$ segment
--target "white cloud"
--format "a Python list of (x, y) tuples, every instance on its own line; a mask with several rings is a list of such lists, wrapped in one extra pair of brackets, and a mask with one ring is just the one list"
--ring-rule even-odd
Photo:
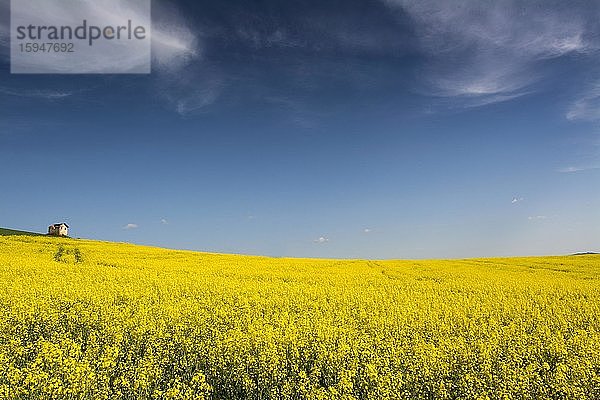
[(403, 11), (413, 19), (416, 32), (419, 38), (418, 47), (427, 57), (429, 62), (425, 72), (430, 85), (430, 94), (441, 96), (465, 98), (467, 105), (480, 105), (509, 100), (530, 92), (529, 87), (543, 76), (535, 64), (540, 61), (573, 53), (589, 53), (598, 48), (598, 44), (586, 39), (587, 10), (576, 7), (563, 7), (531, 2), (521, 3), (511, 0), (500, 0), (492, 2), (483, 2), (479, 0), (382, 0), (391, 7)]
[(582, 166), (571, 166), (563, 168), (557, 170), (558, 172), (563, 173), (573, 173), (577, 172), (590, 170), (599, 169), (600, 167), (596, 166), (586, 166), (588, 167)]
[(165, 225), (169, 224), (168, 220), (164, 218), (162, 218), (160, 222), (161, 222), (161, 224)]
[(322, 236), (317, 239), (314, 240), (314, 243), (320, 244), (324, 244), (330, 241), (329, 240), (327, 237), (323, 236)]
[(368, 234), (369, 233), (373, 231), (369, 228), (365, 228), (363, 231), (363, 232)]
[(576, 172), (584, 170), (584, 168), (578, 167), (571, 166), (563, 168), (562, 168), (558, 170), (558, 172), (565, 173), (569, 173)]
[(130, 223), (126, 224), (123, 228), (123, 229), (128, 230), (134, 229), (138, 228), (138, 225), (134, 223)]
[(511, 201), (512, 204), (515, 204), (524, 200), (522, 197), (513, 197), (513, 199)]

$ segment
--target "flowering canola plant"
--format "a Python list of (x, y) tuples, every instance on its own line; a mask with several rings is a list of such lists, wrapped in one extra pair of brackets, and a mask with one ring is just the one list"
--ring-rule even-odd
[(403, 399), (600, 399), (600, 256), (591, 255), (556, 257), (410, 261), (379, 261), (273, 258), (178, 251), (116, 243), (31, 236), (0, 236), (0, 399)]

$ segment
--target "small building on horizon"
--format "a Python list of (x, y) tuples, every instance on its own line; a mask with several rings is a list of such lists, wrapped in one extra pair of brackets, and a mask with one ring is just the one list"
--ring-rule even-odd
[(68, 236), (68, 232), (69, 226), (65, 223), (55, 223), (57, 224), (50, 225), (48, 228), (48, 235), (53, 236)]

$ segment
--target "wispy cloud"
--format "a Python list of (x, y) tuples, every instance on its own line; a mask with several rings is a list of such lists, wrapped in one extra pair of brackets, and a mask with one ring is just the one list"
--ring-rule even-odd
[(367, 234), (372, 232), (372, 229), (368, 228), (364, 228), (366, 229), (363, 229), (363, 233), (366, 233)]
[(598, 81), (589, 88), (581, 97), (571, 104), (566, 114), (566, 119), (573, 121), (581, 120), (586, 121), (600, 121), (600, 81)]
[(236, 34), (239, 39), (256, 49), (268, 47), (303, 47), (307, 44), (298, 38), (291, 37), (285, 28), (281, 26), (276, 27), (270, 31), (263, 31), (252, 25), (252, 20), (249, 24), (240, 26), (236, 31)]
[(165, 89), (162, 94), (169, 104), (176, 112), (182, 116), (187, 116), (204, 110), (209, 106), (216, 102), (220, 94), (223, 87), (220, 80), (216, 79), (191, 78), (191, 80), (196, 80), (193, 85), (186, 84), (178, 82), (168, 81), (161, 84)]
[(73, 95), (75, 93), (71, 91), (61, 90), (26, 90), (20, 89), (18, 90), (5, 87), (0, 87), (0, 94), (19, 97), (36, 98), (51, 100), (59, 100)]
[[(98, 0), (91, 2), (78, 2), (74, 7), (60, 7), (54, 2), (41, 2), (29, 0), (20, 0), (24, 3), (15, 10), (19, 11), (12, 10), (13, 16), (19, 16), (13, 22), (22, 22), (42, 25), (51, 21), (53, 25), (59, 26), (72, 24), (76, 21), (81, 21), (84, 14), (88, 21), (101, 21), (107, 25), (117, 26), (123, 23), (124, 19), (130, 19), (146, 26), (150, 25), (148, 7), (141, 3), (123, 2), (118, 3), (114, 0)], [(93, 51), (85, 52), (85, 56), (69, 58), (69, 62), (64, 62), (64, 54), (51, 52), (47, 52), (43, 57), (28, 58), (27, 62), (21, 63), (22, 71), (61, 73), (81, 72), (86, 73), (99, 73), (120, 71), (132, 71), (139, 72), (139, 66), (148, 60), (149, 42), (145, 41), (129, 41), (127, 46), (111, 45), (109, 51)]]
[(162, 72), (174, 72), (184, 67), (190, 63), (202, 57), (202, 44), (199, 37), (186, 19), (175, 6), (166, 2), (153, 2), (152, 39), (152, 53), (154, 64), (152, 66)]
[(544, 215), (538, 215), (534, 216), (530, 216), (529, 215), (528, 220), (532, 221), (536, 221), (543, 220), (547, 219), (548, 217)]
[[(151, 35), (153, 67), (162, 71), (173, 72), (200, 57), (202, 53), (200, 41), (185, 19), (175, 6), (162, 2), (153, 2), (153, 15)], [(135, 7), (127, 7), (126, 3), (119, 10), (114, 10), (108, 7), (113, 3), (104, 1), (86, 2), (85, 13), (90, 20), (114, 21), (120, 21), (123, 15), (127, 15), (130, 19), (143, 22), (147, 19), (143, 11)], [(51, 4), (41, 2), (39, 7), (30, 11), (31, 17), (38, 15), (43, 15), (58, 23), (62, 21), (66, 23), (76, 19), (67, 8), (58, 9)], [(9, 35), (8, 22), (3, 19), (0, 22), (0, 40), (7, 44)], [(139, 51), (141, 58), (146, 50), (142, 47), (127, 47), (128, 53)], [(0, 0), (0, 10), (8, 9), (8, 0)], [(99, 61), (91, 58), (85, 62), (94, 63)], [(78, 65), (80, 69), (85, 69), (87, 65)], [(127, 57), (132, 60), (137, 57)]]
[(418, 47), (428, 59), (425, 78), (429, 83), (429, 90), (432, 95), (464, 98), (467, 105), (480, 105), (509, 100), (529, 93), (532, 85), (542, 78), (537, 62), (574, 53), (589, 53), (599, 47), (592, 41), (586, 31), (588, 10), (581, 7), (544, 3), (542, 7), (534, 2), (520, 3), (510, 0), (501, 0), (493, 2), (484, 2), (477, 0), (450, 0), (446, 1), (426, 0), (383, 0), (392, 8), (399, 9), (411, 17), (419, 39)]
[(167, 219), (163, 218), (160, 220), (161, 224), (166, 225), (170, 224), (169, 223), (169, 221)]
[(221, 92), (221, 80), (219, 75), (207, 69), (203, 62), (204, 45), (201, 35), (201, 29), (190, 22), (173, 3), (166, 2), (153, 2), (152, 41), (152, 54), (154, 78), (154, 90), (166, 103), (169, 108), (182, 116), (187, 116), (194, 113), (202, 111), (217, 100)]
[(523, 201), (524, 200), (523, 197), (513, 197), (512, 201), (511, 199), (511, 204), (515, 204)]
[(297, 7), (291, 4), (281, 9), (282, 13), (276, 16), (272, 14), (249, 14), (247, 9), (242, 13), (233, 13), (228, 16), (230, 24), (236, 28), (228, 33), (228, 38), (253, 49), (277, 48), (284, 50), (300, 49), (304, 52), (311, 52), (323, 54), (333, 51), (339, 54), (395, 54), (408, 47), (406, 41), (398, 39), (398, 27), (387, 18), (381, 19), (381, 7), (371, 7), (367, 9), (359, 3), (349, 2), (342, 12), (334, 2), (322, 2), (311, 7)]
[(139, 226), (137, 224), (133, 223), (129, 223), (127, 224), (122, 228), (126, 230), (137, 229)]
[(320, 244), (324, 244), (329, 242), (329, 238), (325, 237), (326, 236), (322, 236), (312, 241), (315, 243)]
[(10, 42), (10, 0), (0, 0), (0, 48), (1, 52), (0, 54), (4, 54), (8, 55), (8, 46)]
[[(219, 93), (217, 85), (208, 85), (195, 74), (183, 73), (187, 66), (202, 59), (203, 47), (199, 30), (191, 24), (175, 5), (164, 2), (153, 2), (153, 15), (151, 37), (153, 74), (155, 89), (173, 110), (183, 115), (196, 111), (215, 101)], [(102, 1), (88, 2), (86, 14), (91, 19), (101, 19), (105, 21), (117, 20), (125, 13), (135, 20), (144, 20), (144, 15), (135, 8), (117, 11), (104, 7)], [(9, 58), (10, 14), (9, 10), (10, 0), (0, 0), (0, 56)], [(23, 91), (4, 87), (0, 89), (2, 94), (24, 97), (35, 97), (55, 100), (70, 96), (72, 92), (57, 90)], [(54, 21), (69, 21), (73, 18), (66, 9), (57, 10), (50, 5), (40, 3), (41, 9), (31, 10), (31, 15), (47, 15)], [(98, 64), (98, 60), (91, 58), (85, 61), (92, 65)], [(86, 70), (89, 65), (78, 65), (79, 69)], [(142, 53), (144, 48), (130, 50)], [(66, 68), (72, 69), (73, 65)]]

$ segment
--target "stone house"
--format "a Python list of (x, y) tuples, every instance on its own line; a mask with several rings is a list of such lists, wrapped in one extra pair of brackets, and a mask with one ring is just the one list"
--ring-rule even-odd
[(48, 235), (55, 236), (68, 236), (68, 232), (69, 226), (65, 223), (55, 223), (57, 224), (50, 225), (48, 228)]

